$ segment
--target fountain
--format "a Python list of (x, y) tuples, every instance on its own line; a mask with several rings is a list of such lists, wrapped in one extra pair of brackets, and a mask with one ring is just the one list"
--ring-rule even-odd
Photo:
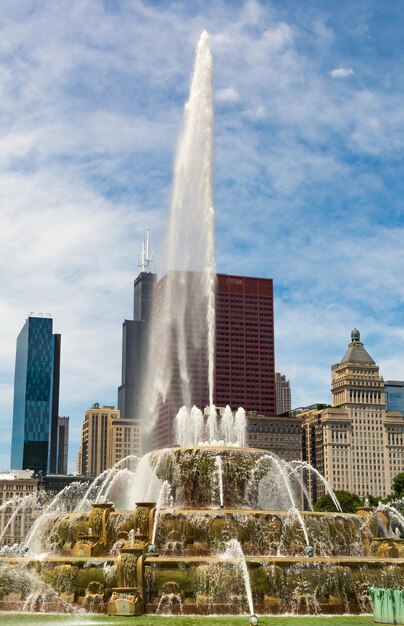
[[(203, 614), (220, 613), (321, 613), (362, 612), (370, 608), (367, 586), (379, 588), (404, 584), (404, 564), (398, 514), (395, 507), (361, 508), (356, 514), (304, 512), (301, 471), (311, 471), (310, 466), (285, 463), (268, 451), (235, 445), (245, 438), (236, 417), (229, 408), (221, 414), (193, 410), (201, 440), (198, 445), (185, 445), (151, 452), (129, 467), (114, 467), (92, 491), (92, 506), (83, 503), (85, 486), (78, 490), (76, 512), (62, 513), (60, 503), (64, 500), (60, 495), (45, 507), (46, 514), (40, 517), (41, 532), (31, 533), (22, 549), (0, 558), (0, 609), (22, 609), (25, 603), (42, 610), (52, 610), (59, 605), (65, 610), (107, 611), (114, 615), (139, 615), (145, 613)], [(124, 470), (133, 489), (127, 490), (124, 510), (105, 500), (113, 476), (119, 476)], [(194, 444), (195, 434), (191, 427), (187, 434)], [(25, 577), (31, 584), (13, 584)]]
[(215, 326), (215, 296), (216, 274), (214, 241), (213, 174), (213, 102), (212, 59), (208, 35), (205, 30), (201, 35), (197, 47), (189, 97), (185, 106), (183, 128), (177, 145), (167, 246), (167, 263), (165, 276), (160, 282), (158, 306), (153, 309), (151, 324), (148, 360), (142, 394), (142, 417), (146, 428), (151, 432), (155, 425), (160, 405), (165, 402), (171, 385), (177, 385), (183, 405), (191, 407), (195, 391), (192, 385), (192, 366), (187, 345), (191, 340), (194, 353), (200, 355), (206, 363), (206, 384), (209, 406), (213, 405)]
[[(305, 511), (304, 473), (318, 471), (299, 461), (287, 463), (269, 451), (245, 447), (246, 418), (244, 409), (218, 411), (213, 404), (214, 321), (214, 254), (212, 182), (212, 147), (213, 123), (211, 62), (208, 34), (202, 33), (197, 52), (193, 79), (176, 164), (172, 207), (170, 271), (183, 272), (180, 292), (174, 292), (169, 272), (161, 302), (159, 324), (154, 320), (150, 351), (150, 370), (145, 383), (145, 397), (150, 402), (144, 415), (153, 427), (156, 407), (164, 399), (173, 376), (169, 338), (176, 337), (178, 364), (178, 381), (184, 404), (175, 419), (177, 446), (150, 452), (141, 459), (123, 460), (78, 493), (75, 512), (62, 512), (63, 493), (47, 505), (22, 546), (17, 546), (0, 559), (0, 609), (67, 610), (83, 609), (115, 615), (248, 613), (251, 624), (257, 623), (255, 614), (300, 613), (356, 613), (370, 611), (369, 587), (404, 586), (403, 520), (395, 507), (372, 509), (365, 507), (352, 514)], [(191, 384), (185, 347), (185, 306), (189, 292), (186, 280), (190, 270), (200, 285), (192, 294), (203, 323), (196, 318), (190, 332), (196, 349), (206, 349), (209, 405), (204, 412), (191, 404)], [(319, 476), (338, 508), (338, 503), (329, 485)], [(185, 225), (194, 227), (193, 233), (183, 231)]]

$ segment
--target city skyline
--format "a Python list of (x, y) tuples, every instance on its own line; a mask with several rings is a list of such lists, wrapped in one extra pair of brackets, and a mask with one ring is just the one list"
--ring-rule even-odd
[(163, 235), (168, 214), (174, 147), (187, 91), (194, 46), (202, 27), (211, 31), (215, 67), (217, 272), (273, 278), (275, 291), (275, 368), (291, 380), (294, 407), (330, 400), (329, 366), (339, 358), (340, 347), (351, 328), (358, 326), (386, 379), (404, 380), (402, 312), (404, 295), (399, 272), (403, 268), (400, 157), (403, 144), (402, 81), (400, 70), (403, 45), (400, 40), (404, 8), (395, 6), (379, 8), (373, 2), (341, 3), (336, 8), (311, 0), (301, 9), (297, 1), (275, 2), (226, 2), (189, 7), (189, 3), (98, 3), (73, 2), (45, 8), (37, 3), (4, 3), (2, 73), (2, 137), (0, 229), (5, 236), (1, 253), (0, 396), (0, 467), (8, 468), (16, 336), (30, 310), (49, 311), (64, 338), (61, 371), (60, 413), (71, 416), (70, 470), (74, 461), (83, 410), (92, 403), (115, 404), (120, 377), (122, 319), (131, 317), (131, 286), (135, 277), (142, 225), (150, 226), (158, 275), (163, 255)]

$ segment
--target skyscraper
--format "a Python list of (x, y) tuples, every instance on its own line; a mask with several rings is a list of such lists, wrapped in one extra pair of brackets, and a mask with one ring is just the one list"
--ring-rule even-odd
[(400, 411), (404, 413), (404, 381), (387, 380), (385, 383), (385, 397), (386, 411)]
[(57, 451), (57, 468), (56, 470), (57, 474), (67, 474), (68, 462), (68, 452), (69, 430), (69, 417), (65, 416), (61, 417), (58, 417), (58, 428)]
[[(241, 406), (248, 411), (255, 411), (264, 415), (275, 415), (275, 368), (274, 345), (273, 294), (273, 283), (272, 279), (217, 274), (216, 301), (214, 398), (215, 406), (224, 406), (228, 404), (235, 409)], [(153, 434), (153, 447), (164, 447), (174, 443), (173, 421), (182, 403), (182, 396), (180, 386), (180, 363), (174, 354), (172, 376), (165, 400), (160, 407), (158, 419)], [(209, 403), (208, 388), (208, 365), (206, 343), (196, 346), (191, 336), (187, 336), (185, 344), (186, 356), (190, 377), (191, 403), (203, 408)], [(159, 291), (164, 287), (165, 276), (155, 286), (155, 304), (158, 308)], [(185, 330), (188, 326), (187, 317), (199, 315), (188, 303), (185, 312)], [(177, 347), (176, 338), (172, 336), (172, 349), (175, 354)], [(192, 290), (192, 280), (188, 281)]]
[(247, 411), (254, 411), (267, 416), (274, 415), (276, 410), (275, 391), (274, 319), (273, 312), (273, 279), (217, 274), (216, 306), (216, 351), (214, 403), (218, 406), (229, 404), (233, 409), (241, 406)]
[(11, 451), (11, 470), (30, 469), (36, 472), (53, 473), (57, 472), (57, 450), (58, 428), (60, 360), (61, 335), (52, 333), (53, 320), (48, 316), (30, 314), (25, 323), (17, 339), (14, 393), (13, 424)]
[[(164, 447), (174, 443), (173, 425), (175, 416), (182, 405), (190, 403), (203, 409), (209, 402), (208, 372), (207, 335), (205, 312), (199, 309), (200, 303), (198, 292), (200, 288), (200, 275), (195, 272), (182, 272), (170, 271), (158, 281), (155, 287), (153, 299), (153, 324), (150, 331), (155, 334), (151, 339), (154, 344), (154, 350), (159, 351), (160, 344), (166, 343), (161, 352), (161, 370), (151, 373), (155, 378), (152, 382), (159, 390), (159, 398), (154, 408), (157, 418), (152, 435), (152, 448)], [(170, 312), (164, 309), (165, 289), (170, 290), (177, 301), (181, 300), (182, 306), (174, 313), (174, 323), (165, 325), (165, 319), (160, 323), (160, 316), (167, 316), (169, 320)], [(177, 317), (182, 320), (179, 324)]]
[(125, 320), (123, 324), (122, 347), (122, 373), (121, 384), (118, 389), (118, 408), (122, 417), (129, 418), (138, 417), (141, 399), (142, 379), (145, 361), (147, 357), (148, 334), (152, 310), (153, 289), (156, 282), (156, 275), (150, 272), (151, 261), (149, 253), (148, 235), (147, 241), (143, 243), (140, 271), (134, 282), (134, 297), (133, 320)]
[(119, 410), (112, 406), (105, 405), (101, 406), (97, 402), (86, 411), (82, 428), (81, 444), (79, 450), (77, 471), (83, 475), (96, 477), (119, 461), (130, 455), (141, 456), (141, 444), (140, 421), (134, 418), (126, 419), (121, 419)]
[(100, 407), (99, 403), (94, 403), (92, 407), (85, 412), (85, 416), (82, 428), (81, 445), (80, 449), (81, 459), (81, 468), (77, 470), (83, 475), (97, 476), (103, 472), (107, 467), (107, 451), (108, 445), (107, 441), (108, 425), (109, 419), (119, 417), (119, 411), (113, 406), (109, 406), (105, 405)]
[[(332, 366), (332, 407), (307, 410), (296, 416), (302, 421), (303, 431), (303, 458), (317, 468), (325, 477), (333, 488), (351, 491), (363, 496), (370, 494), (383, 497), (392, 492), (394, 477), (404, 470), (404, 414), (397, 411), (385, 411), (385, 383), (373, 358), (369, 355), (360, 339), (360, 332), (355, 328), (351, 334), (351, 342), (340, 363)], [(310, 477), (308, 487), (314, 499), (323, 493), (323, 486), (319, 484), (316, 478)]]
[(288, 413), (291, 409), (291, 393), (290, 380), (287, 380), (285, 375), (283, 375), (277, 372), (275, 375), (276, 391), (276, 415), (280, 415)]

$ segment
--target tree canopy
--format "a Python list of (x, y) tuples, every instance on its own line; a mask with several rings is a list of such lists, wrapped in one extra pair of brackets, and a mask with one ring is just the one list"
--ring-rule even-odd
[[(342, 490), (335, 490), (335, 494), (339, 502), (343, 512), (350, 513), (354, 513), (357, 507), (363, 506), (363, 501), (357, 494)], [(314, 507), (315, 511), (336, 512), (337, 510), (329, 494), (325, 494), (319, 498)]]
[(394, 496), (399, 497), (404, 497), (404, 472), (400, 472), (394, 479), (393, 482)]

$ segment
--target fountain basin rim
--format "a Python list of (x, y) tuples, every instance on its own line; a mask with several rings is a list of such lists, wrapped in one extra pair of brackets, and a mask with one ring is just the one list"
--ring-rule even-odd
[(28, 563), (48, 562), (63, 563), (92, 563), (97, 564), (97, 566), (101, 565), (106, 562), (109, 563), (116, 563), (119, 557), (110, 556), (108, 555), (104, 557), (65, 556), (50, 555), (44, 558), (39, 558), (35, 556), (0, 556), (0, 564), (5, 562)]
[[(404, 565), (404, 558), (380, 557), (339, 557), (335, 556), (325, 557), (287, 556), (251, 556), (245, 555), (246, 562), (258, 564), (273, 563), (303, 563), (346, 564), (371, 564), (380, 565), (386, 564)], [(175, 564), (198, 563), (210, 562), (221, 563), (237, 559), (220, 556), (167, 556), (163, 555), (156, 557), (145, 554), (145, 563)], [(61, 563), (93, 563), (99, 565), (106, 562), (113, 564), (117, 563), (118, 557), (108, 556), (100, 558), (89, 557), (57, 556), (51, 555), (40, 561), (42, 562)], [(38, 563), (38, 559), (34, 557), (31, 556), (27, 557), (0, 557), (0, 563), (17, 563), (34, 564)]]
[[(251, 556), (245, 555), (245, 559), (247, 563), (258, 565), (282, 563), (302, 563), (311, 564), (316, 563), (323, 564), (346, 565), (353, 564), (357, 565), (364, 564), (368, 565), (373, 564), (382, 566), (387, 563), (393, 565), (404, 565), (404, 558), (364, 557), (336, 557), (332, 556), (328, 557), (286, 556)], [(182, 557), (160, 556), (158, 557), (146, 556), (145, 563), (150, 564), (173, 565), (177, 564), (183, 566), (184, 564), (201, 563), (214, 563), (219, 564), (229, 562), (236, 562), (239, 560), (235, 557), (215, 556), (186, 556)]]
[[(223, 508), (217, 507), (219, 508), (160, 508), (160, 514), (169, 513), (187, 515), (200, 515), (205, 514), (214, 515), (219, 513), (236, 515), (240, 514), (263, 515), (286, 516), (290, 514), (291, 510), (260, 509)], [(303, 516), (314, 517), (333, 517), (352, 518), (358, 520), (362, 519), (354, 513), (336, 512), (312, 511), (299, 511)]]
[(221, 450), (229, 452), (237, 451), (252, 452), (259, 453), (264, 455), (269, 453), (269, 451), (261, 448), (255, 448), (244, 446), (243, 447), (234, 445), (235, 446), (227, 445), (208, 445), (186, 446), (181, 446), (177, 445), (171, 447), (155, 449), (146, 454), (151, 454), (164, 452), (169, 450), (174, 452), (175, 451), (203, 450), (211, 450), (216, 451)]
[(91, 505), (94, 508), (103, 510), (114, 507), (114, 503), (110, 502), (92, 502)]
[[(256, 514), (261, 515), (265, 514), (280, 515), (284, 516), (290, 514), (290, 510), (263, 509), (221, 508), (162, 508), (159, 513), (169, 512), (186, 515), (189, 514), (215, 514), (219, 513), (232, 514)], [(314, 517), (334, 517), (360, 519), (360, 516), (355, 513), (341, 512), (309, 511), (299, 511), (303, 516)], [(71, 517), (75, 515), (84, 516), (89, 515), (90, 511), (80, 513), (70, 512), (63, 513), (59, 512), (55, 513), (47, 513), (46, 518), (54, 518)], [(110, 515), (113, 517), (122, 514), (131, 514), (136, 508), (136, 506), (143, 506), (145, 503), (136, 503), (133, 509), (122, 509), (111, 511)], [(146, 503), (151, 504), (155, 507), (155, 503)]]
[(381, 543), (385, 542), (404, 543), (404, 538), (398, 537), (374, 537), (370, 540), (373, 542), (376, 542)]

